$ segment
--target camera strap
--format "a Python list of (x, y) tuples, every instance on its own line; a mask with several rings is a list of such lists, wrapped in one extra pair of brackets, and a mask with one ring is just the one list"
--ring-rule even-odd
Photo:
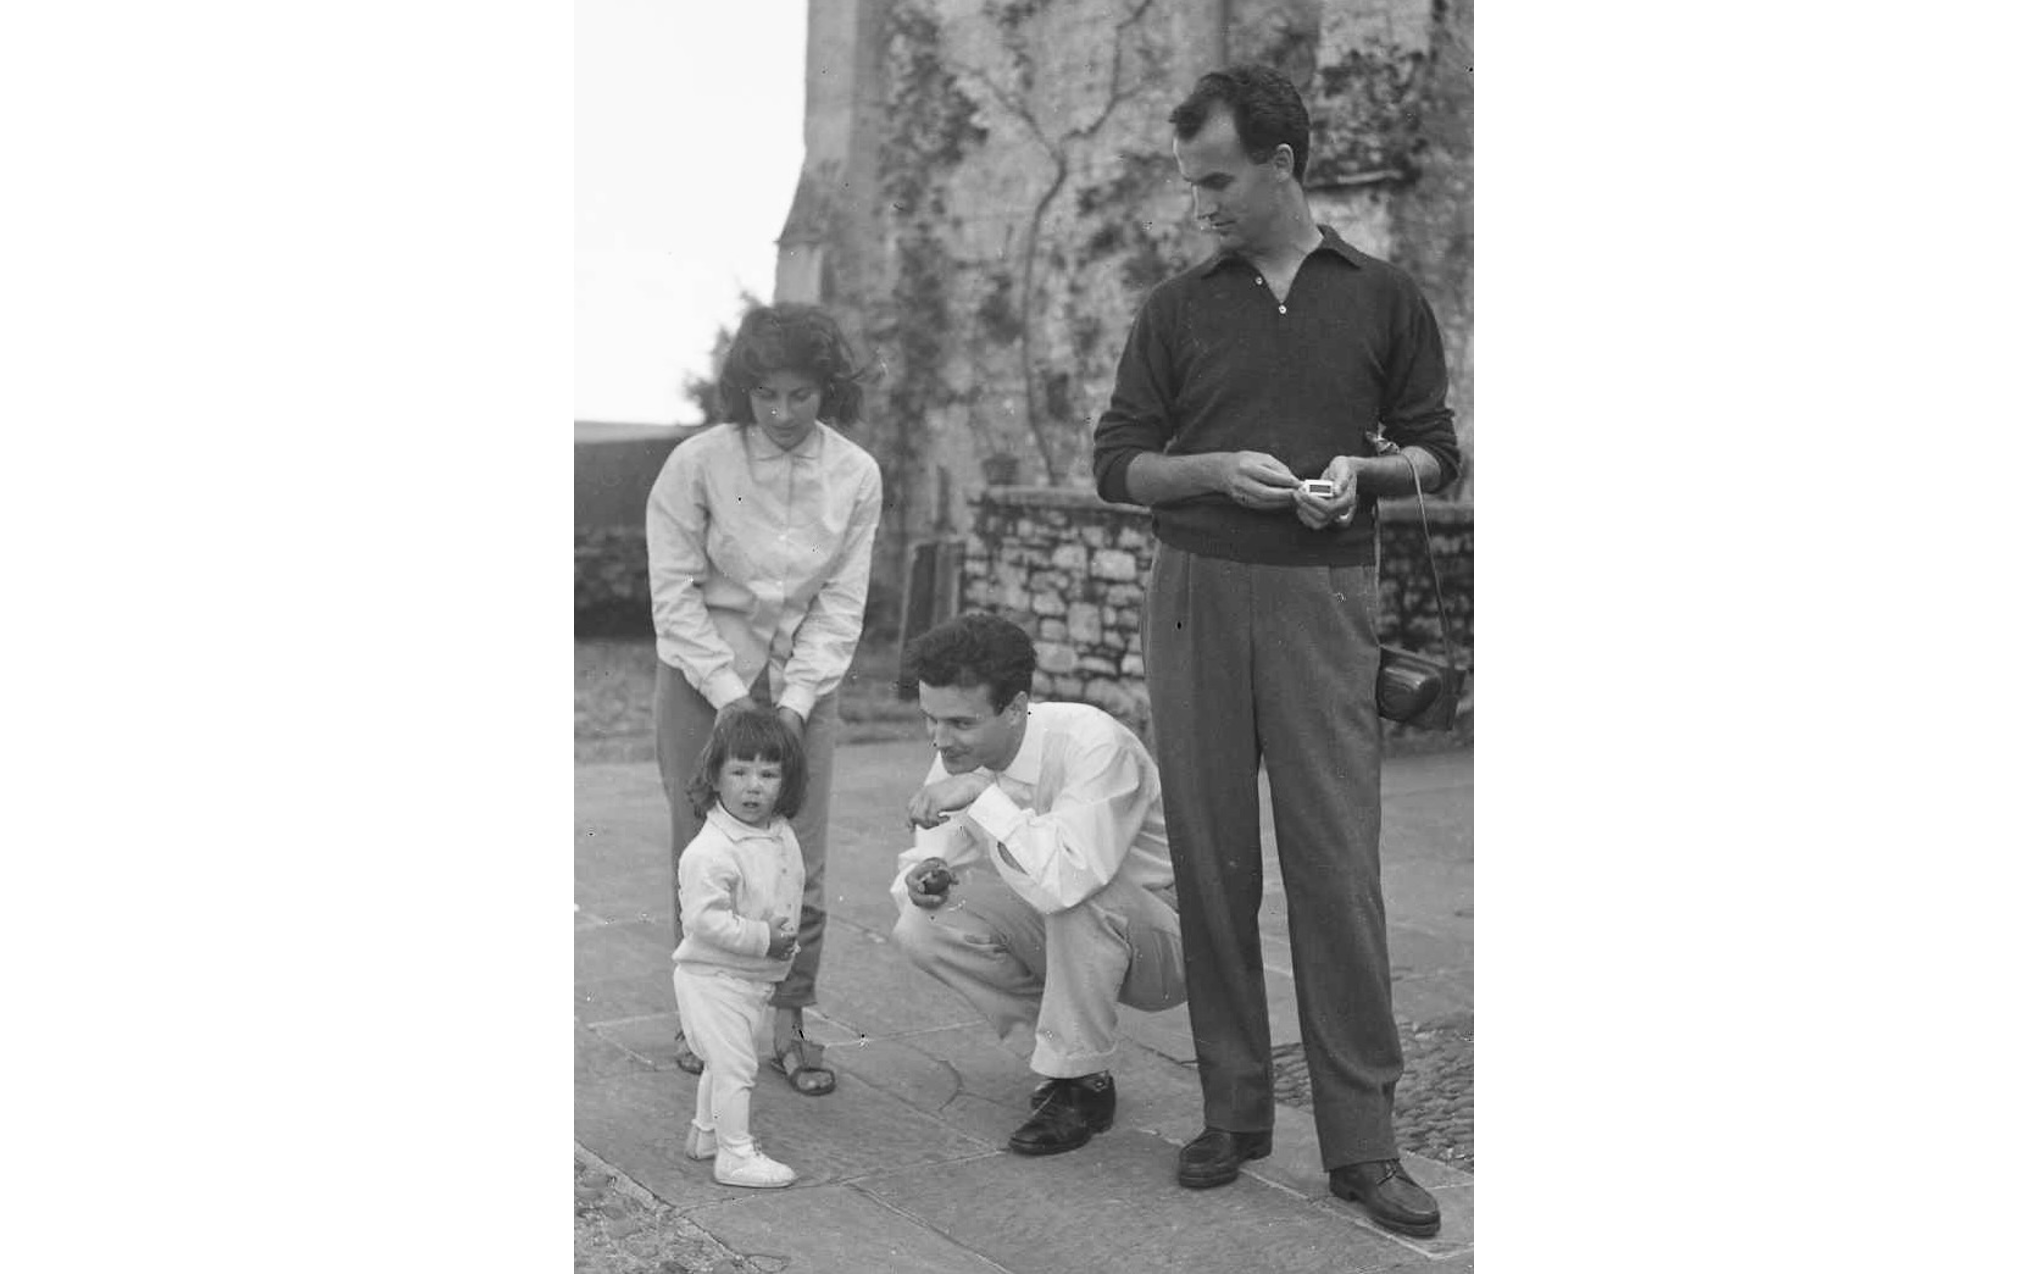
[[(1402, 457), (1410, 468), (1419, 511), (1420, 523), (1427, 564), (1434, 583), (1434, 593), (1447, 666), (1459, 669), (1455, 646), (1450, 636), (1448, 620), (1443, 599), (1442, 582), (1431, 543), (1421, 477), (1413, 458), (1397, 444), (1380, 435), (1373, 435), (1377, 454), (1393, 454)], [(1380, 562), (1381, 518), (1377, 507), (1374, 525), (1377, 567)]]

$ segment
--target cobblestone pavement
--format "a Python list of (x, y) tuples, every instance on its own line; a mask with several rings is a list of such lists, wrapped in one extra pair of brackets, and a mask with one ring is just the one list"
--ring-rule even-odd
[(777, 1274), (777, 1267), (734, 1255), (689, 1220), (593, 1161), (577, 1156), (575, 1166), (575, 1274)]
[[(1474, 1173), (1474, 1015), (1459, 1014), (1423, 1023), (1398, 1022), (1405, 1059), (1405, 1073), (1396, 1090), (1396, 1133), (1402, 1147), (1469, 1173)], [(1276, 1100), (1304, 1111), (1313, 1108), (1309, 1080), (1300, 1042), (1274, 1048)]]

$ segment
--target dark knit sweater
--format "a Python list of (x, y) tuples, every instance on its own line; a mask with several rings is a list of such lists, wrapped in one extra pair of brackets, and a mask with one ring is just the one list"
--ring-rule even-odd
[[(1132, 504), (1125, 473), (1142, 451), (1181, 455), (1249, 450), (1272, 454), (1300, 478), (1316, 478), (1335, 455), (1374, 455), (1365, 435), (1378, 429), (1397, 444), (1421, 446), (1438, 460), (1448, 483), (1459, 466), (1441, 337), (1431, 309), (1407, 273), (1355, 249), (1322, 225), (1324, 243), (1304, 260), (1280, 306), (1253, 266), (1242, 257), (1221, 254), (1157, 286), (1137, 314), (1119, 365), (1113, 397), (1095, 429), (1094, 474), (1103, 499)], [(1342, 530), (1312, 530), (1288, 508), (1257, 512), (1216, 493), (1153, 506), (1154, 527), (1161, 542), (1191, 553), (1245, 562), (1292, 565), (1355, 565), (1373, 561), (1373, 501), (1363, 494), (1353, 524)]]

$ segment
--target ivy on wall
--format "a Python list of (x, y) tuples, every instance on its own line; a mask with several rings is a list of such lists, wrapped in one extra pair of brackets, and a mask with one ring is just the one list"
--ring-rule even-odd
[(1418, 176), (1418, 159), (1425, 145), (1421, 104), (1428, 54), (1371, 32), (1355, 46), (1332, 50), (1336, 55), (1327, 58), (1317, 20), (1286, 15), (1273, 20), (1246, 59), (1276, 66), (1298, 87), (1311, 115), (1311, 155), (1305, 181), (1312, 186), (1409, 183)]
[(1426, 144), (1420, 102), (1428, 54), (1378, 37), (1369, 37), (1359, 48), (1346, 48), (1337, 60), (1320, 66), (1312, 87), (1312, 158), (1309, 179), (1313, 185), (1359, 184), (1373, 182), (1409, 183), (1419, 176), (1419, 158)]
[[(955, 323), (950, 288), (957, 267), (947, 245), (956, 223), (948, 207), (948, 178), (988, 134), (978, 120), (978, 104), (961, 88), (943, 53), (940, 25), (919, 3), (900, 3), (888, 12), (885, 39), (887, 129), (878, 146), (878, 184), (895, 260), (889, 292), (876, 300), (871, 331), (874, 341), (889, 351), (884, 436), (874, 451), (881, 468), (887, 509), (886, 544), (891, 579), (905, 580), (911, 548), (912, 511), (923, 498), (919, 457), (930, 416), (958, 398), (942, 373)], [(874, 614), (867, 623), (882, 629), (896, 617)]]
[(1039, 94), (1039, 44), (1057, 27), (1056, 0), (987, 0), (981, 11), (995, 27), (1001, 58), (996, 65), (962, 67), (962, 73), (1015, 128), (1036, 146), (1048, 165), (1047, 178), (1032, 191), (1016, 245), (1017, 271), (995, 270), (986, 278), (989, 290), (978, 310), (979, 335), (994, 346), (1016, 349), (1024, 425), (1048, 484), (1059, 484), (1081, 467), (1087, 438), (1074, 431), (1075, 386), (1091, 381), (1094, 369), (1045, 366), (1051, 355), (1060, 355), (1051, 325), (1070, 320), (1067, 296), (1061, 309), (1054, 307), (1057, 281), (1069, 285), (1074, 272), (1065, 237), (1050, 230), (1049, 221), (1073, 175), (1081, 170), (1085, 151), (1126, 102), (1136, 97), (1156, 72), (1155, 52), (1141, 30), (1155, 0), (1127, 0), (1111, 25), (1108, 65), (1093, 102), (1074, 112), (1054, 94)]
[(1156, 232), (1154, 221), (1138, 215), (1147, 198), (1177, 176), (1176, 166), (1169, 152), (1122, 153), (1113, 178), (1083, 187), (1076, 193), (1075, 208), (1080, 218), (1095, 223), (1078, 248), (1075, 260), (1080, 268), (1088, 268), (1117, 257), (1119, 281), (1126, 292), (1138, 298), (1188, 263), (1179, 252), (1172, 251), (1165, 236)]
[(943, 56), (937, 19), (917, 4), (900, 4), (890, 11), (887, 38), (888, 130), (879, 150), (879, 187), (895, 230), (898, 257), (893, 286), (875, 333), (893, 349), (898, 360), (889, 397), (895, 418), (903, 425), (917, 424), (954, 397), (941, 376), (941, 364), (952, 322), (946, 280), (954, 271), (943, 233), (952, 227), (947, 200), (947, 178), (988, 134), (977, 120), (978, 104), (963, 92)]

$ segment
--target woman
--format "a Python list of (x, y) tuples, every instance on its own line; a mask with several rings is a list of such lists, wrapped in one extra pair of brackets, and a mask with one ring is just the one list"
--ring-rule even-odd
[[(881, 483), (877, 462), (837, 430), (858, 420), (865, 378), (836, 324), (818, 308), (790, 304), (760, 307), (745, 315), (722, 364), (718, 390), (729, 422), (682, 441), (667, 459), (647, 501), (647, 537), (658, 663), (655, 687), (656, 753), (671, 813), (671, 872), (668, 879), (676, 948), (681, 936), (675, 885), (680, 854), (700, 830), (686, 787), (717, 719), (754, 701), (773, 707), (803, 741), (809, 794), (793, 826), (806, 868), (797, 951), (790, 975), (774, 990), (773, 1062), (799, 1092), (819, 1096), (835, 1089), (835, 1077), (805, 1038), (802, 1010), (813, 1003), (825, 925), (824, 871), (833, 746), (840, 723), (835, 698), (861, 635), (873, 545), (880, 516)], [(681, 1035), (676, 1050), (678, 1065), (698, 1075), (702, 1066)]]

